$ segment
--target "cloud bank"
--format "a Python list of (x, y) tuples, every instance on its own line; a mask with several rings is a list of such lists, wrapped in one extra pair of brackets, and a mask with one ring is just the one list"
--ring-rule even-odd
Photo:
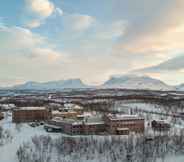
[(29, 80), (42, 81), (54, 80), (72, 78), (80, 78), (88, 83), (98, 84), (104, 81), (111, 75), (129, 73), (127, 72), (146, 74), (160, 79), (172, 84), (184, 82), (183, 72), (184, 72), (183, 62), (184, 38), (184, 0), (169, 0), (165, 1), (155, 0), (126, 0), (92, 1), (80, 3), (70, 2), (67, 0), (60, 1), (56, 0), (25, 0), (24, 9), (22, 12), (23, 17), (19, 23), (12, 25), (13, 23), (8, 24), (0, 19), (0, 58), (1, 66), (0, 71), (2, 75), (0, 79), (2, 84), (13, 84), (13, 77), (15, 83)]

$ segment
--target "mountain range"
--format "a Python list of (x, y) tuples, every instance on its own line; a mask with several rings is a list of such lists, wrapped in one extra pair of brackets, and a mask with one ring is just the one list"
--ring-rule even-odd
[(93, 86), (87, 85), (84, 83), (79, 79), (72, 79), (55, 81), (43, 82), (34, 82), (30, 81), (23, 84), (18, 85), (10, 87), (7, 89), (22, 90), (56, 90), (69, 89), (96, 88), (106, 88), (104, 89), (113, 88), (132, 89), (138, 89), (157, 90), (161, 90), (166, 91), (173, 90), (184, 91), (184, 84), (183, 84), (176, 86), (172, 86), (168, 85), (162, 81), (147, 76), (129, 75), (124, 75), (120, 76), (111, 76), (106, 82), (101, 85), (97, 86)]
[(21, 90), (23, 89), (30, 90), (47, 90), (54, 89), (58, 90), (68, 88), (74, 89), (79, 88), (88, 88), (88, 86), (83, 83), (80, 79), (71, 79), (67, 80), (63, 80), (55, 81), (44, 82), (42, 83), (38, 82), (34, 82), (30, 81), (25, 83), (26, 84), (17, 85), (10, 88), (14, 89)]
[(134, 89), (144, 89), (161, 90), (172, 90), (175, 88), (173, 87), (168, 85), (161, 81), (157, 79), (152, 78), (147, 76), (127, 75), (123, 76), (113, 76), (107, 81), (102, 85), (105, 88), (113, 88)]

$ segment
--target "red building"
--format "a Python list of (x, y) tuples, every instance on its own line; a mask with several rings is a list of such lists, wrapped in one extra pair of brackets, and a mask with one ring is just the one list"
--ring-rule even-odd
[(49, 119), (50, 119), (51, 115), (50, 111), (44, 107), (20, 107), (22, 108), (18, 108), (14, 110), (13, 109), (12, 116), (12, 121), (17, 123), (20, 122), (30, 122), (41, 121), (45, 121)]
[(81, 120), (75, 119), (70, 119), (64, 118), (66, 119), (60, 118), (55, 118), (49, 121), (45, 125), (45, 129), (48, 131), (61, 131), (64, 133), (74, 135), (87, 134), (85, 135), (94, 134), (101, 134), (105, 132), (106, 132), (110, 134), (127, 135), (130, 133), (128, 132), (143, 133), (144, 131), (144, 118), (139, 117), (135, 115), (114, 115), (110, 114), (108, 115), (107, 115), (103, 118), (91, 117), (85, 118)]
[(47, 122), (48, 123), (44, 126), (47, 131), (57, 131), (59, 130), (63, 132), (64, 133), (74, 135), (79, 135), (84, 134), (82, 135), (94, 134), (98, 134), (105, 131), (105, 126), (103, 121), (97, 122), (89, 121), (85, 121), (70, 119), (55, 118), (51, 120)]
[(104, 118), (106, 126), (106, 130), (111, 134), (129, 134), (129, 132), (142, 133), (144, 132), (144, 118), (142, 118), (136, 115), (126, 115), (112, 114), (108, 114), (107, 116), (106, 114)]

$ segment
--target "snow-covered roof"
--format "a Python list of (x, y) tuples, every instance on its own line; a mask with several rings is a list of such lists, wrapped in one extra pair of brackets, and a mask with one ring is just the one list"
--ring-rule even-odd
[(74, 125), (78, 124), (82, 124), (82, 121), (80, 121), (72, 119), (66, 118), (56, 117), (52, 119), (52, 121), (60, 123), (64, 123), (68, 124), (66, 123)]
[(43, 107), (19, 107), (19, 108), (15, 110), (45, 110), (47, 108)]
[(52, 111), (52, 114), (64, 114), (62, 115), (72, 113), (78, 113), (75, 111), (69, 111), (65, 112), (63, 111), (59, 111), (55, 110), (57, 111)]
[(49, 128), (60, 129), (62, 127), (58, 126), (51, 124), (44, 124), (44, 126)]
[(121, 114), (109, 114), (107, 115), (110, 120), (127, 120), (140, 119), (145, 119), (141, 117), (140, 117), (137, 115), (122, 114)]
[(59, 122), (63, 121), (63, 118), (61, 117), (56, 117), (52, 119), (52, 121)]
[(84, 108), (80, 106), (75, 104), (69, 103), (65, 104), (64, 105), (64, 109), (77, 109), (82, 110)]
[(79, 117), (85, 117), (83, 118), (88, 117), (92, 117), (93, 115), (91, 113), (85, 112), (83, 114), (79, 115), (76, 116)]
[(88, 122), (84, 124), (86, 125), (100, 125), (105, 123), (102, 121), (98, 122)]
[(165, 120), (155, 120), (157, 123), (162, 124), (170, 124)]
[(63, 118), (65, 119), (58, 117), (56, 117), (51, 120), (57, 122), (72, 124), (73, 125), (79, 125), (83, 124), (87, 125), (91, 125), (104, 124), (104, 120), (103, 122), (102, 118), (96, 117), (88, 118), (84, 120), (79, 120), (75, 119)]
[(129, 128), (117, 128), (118, 131), (125, 131), (129, 130)]

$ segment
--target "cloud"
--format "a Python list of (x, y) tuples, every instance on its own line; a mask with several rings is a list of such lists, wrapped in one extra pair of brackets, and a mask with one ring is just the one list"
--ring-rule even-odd
[(35, 47), (36, 46), (41, 46), (44, 41), (45, 43), (45, 38), (37, 34), (33, 34), (30, 30), (25, 28), (14, 26), (13, 27), (1, 26), (0, 29), (0, 34), (1, 50), (8, 51), (12, 51), (21, 50), (25, 48), (26, 48), (30, 49)]
[[(184, 48), (183, 41), (184, 43), (184, 19), (183, 21), (184, 13), (184, 1), (180, 0), (176, 0), (161, 1), (157, 0), (153, 1), (139, 0), (141, 1), (129, 1), (127, 2), (119, 0), (119, 4), (116, 0), (116, 6), (116, 11), (114, 17), (118, 18), (120, 17), (124, 18), (127, 17), (128, 25), (126, 31), (113, 48), (112, 53), (114, 55), (120, 59), (130, 61), (126, 59), (129, 54), (131, 64), (129, 64), (130, 69), (126, 68), (127, 72), (133, 73), (144, 74), (164, 80), (168, 83), (173, 84), (180, 83), (184, 81), (183, 74), (184, 56), (176, 56), (180, 53), (183, 52)], [(142, 58), (142, 62), (140, 61)]]
[[(183, 57), (173, 60), (178, 51), (183, 51), (184, 31), (184, 23), (183, 19), (184, 15), (184, 2), (181, 0), (170, 0), (166, 1), (154, 0), (134, 0), (124, 1), (120, 0), (112, 1), (112, 5), (105, 5), (106, 10), (101, 4), (94, 18), (92, 11), (86, 12), (82, 7), (80, 11), (87, 14), (80, 14), (70, 8), (68, 13), (66, 8), (66, 13), (61, 10), (58, 6), (54, 6), (54, 1), (42, 0), (38, 0), (26, 1), (28, 11), (25, 12), (25, 22), (29, 28), (36, 28), (42, 25), (36, 32), (40, 32), (40, 34), (36, 34), (25, 28), (15, 27), (8, 27), (1, 25), (0, 32), (0, 73), (3, 75), (2, 78), (20, 78), (25, 81), (29, 80), (44, 81), (75, 77), (80, 78), (88, 83), (100, 83), (107, 79), (109, 75), (126, 73), (136, 69), (145, 69), (143, 70), (136, 70), (141, 73), (147, 73), (152, 76), (174, 82), (184, 80), (182, 76), (183, 72)], [(40, 35), (41, 33), (48, 37), (48, 40)], [(34, 2), (38, 5), (27, 5)], [(45, 5), (38, 6), (42, 1)], [(147, 71), (145, 67), (150, 67)]]
[(55, 50), (54, 50), (50, 48), (34, 48), (36, 49), (32, 50), (32, 56), (33, 60), (35, 56), (36, 59), (41, 59), (48, 63), (52, 63), (52, 64), (57, 62), (57, 61), (61, 59), (64, 60), (64, 58), (67, 58), (63, 56), (65, 55), (60, 52)]
[(3, 76), (3, 78), (1, 75), (0, 79), (0, 83), (1, 87), (5, 87), (17, 84), (21, 84), (25, 82), (24, 81), (20, 76), (20, 78), (16, 76), (6, 77)]
[(161, 54), (168, 52), (167, 53), (171, 51), (184, 49), (184, 46), (182, 42), (184, 41), (184, 24), (180, 25), (182, 26), (178, 26), (174, 28), (166, 28), (164, 32), (158, 33), (151, 33), (144, 35), (143, 34), (140, 38), (136, 39), (133, 40), (128, 43), (124, 44), (121, 45), (121, 48), (129, 52), (134, 53), (153, 53), (151, 52), (159, 53), (163, 53)]
[(28, 29), (17, 27), (9, 27), (5, 26), (0, 28), (0, 41), (1, 45), (0, 54), (0, 71), (2, 80), (0, 81), (1, 85), (11, 85), (14, 83), (19, 83), (31, 80), (40, 81), (45, 81), (62, 79), (73, 78), (80, 78), (87, 83), (100, 84), (110, 77), (110, 75), (117, 74), (122, 74), (127, 72), (127, 69), (132, 70), (135, 68), (140, 68), (144, 62), (149, 63), (150, 58), (143, 58), (136, 56), (132, 60), (132, 56), (128, 54), (118, 57), (115, 55), (102, 54), (100, 55), (92, 50), (86, 49), (87, 53), (86, 52), (82, 53), (79, 49), (70, 53), (69, 51), (65, 52), (53, 48), (46, 38), (32, 32)]
[(87, 15), (77, 14), (70, 14), (72, 15), (68, 15), (65, 20), (66, 25), (70, 27), (72, 30), (77, 31), (82, 31), (86, 30), (91, 27), (94, 23), (95, 22), (95, 18), (91, 16)]
[(40, 26), (41, 25), (41, 21), (39, 20), (32, 20), (29, 22), (27, 22), (26, 26), (29, 28), (36, 28)]
[(59, 14), (61, 17), (63, 14), (63, 10), (61, 10), (61, 9), (57, 7), (55, 10), (55, 12)]
[(3, 26), (4, 24), (4, 18), (2, 17), (0, 17), (0, 26)]
[[(88, 83), (93, 83), (98, 84), (102, 82), (109, 77), (112, 73), (123, 73), (128, 68), (130, 64), (137, 66), (131, 61), (126, 61), (129, 59), (127, 54), (127, 59), (124, 61), (111, 55), (106, 55), (104, 60), (104, 55), (100, 55), (93, 53), (93, 51), (88, 50), (88, 55), (80, 52), (80, 50), (75, 51), (70, 54), (70, 53), (53, 48), (50, 42), (48, 42), (46, 38), (32, 32), (28, 29), (17, 27), (9, 27), (5, 26), (0, 28), (0, 42), (1, 46), (0, 51), (0, 68), (1, 78), (5, 78), (1, 81), (1, 85), (12, 84), (14, 79), (15, 83), (32, 80), (39, 81), (45, 81), (72, 78), (80, 78)], [(18, 81), (17, 78), (22, 78)], [(7, 83), (6, 83), (5, 79), (7, 78)], [(139, 62), (139, 60), (136, 61)]]
[(135, 70), (138, 72), (155, 72), (170, 71), (183, 71), (184, 67), (184, 55), (180, 55), (180, 56), (175, 57), (161, 63), (156, 65), (141, 69)]
[[(157, 12), (155, 12), (155, 14), (150, 16), (150, 19), (145, 19), (142, 24), (136, 27), (132, 26), (133, 27), (129, 29), (128, 33), (119, 45), (121, 50), (124, 50), (131, 53), (160, 53), (162, 54), (174, 51), (180, 49), (184, 50), (184, 46), (182, 43), (184, 40), (184, 23), (183, 18), (184, 14), (183, 9), (184, 11), (184, 1), (178, 0), (174, 1), (168, 1), (168, 3)], [(132, 22), (132, 25), (134, 25), (134, 22)]]
[(60, 73), (65, 73), (65, 67), (71, 59), (70, 57), (69, 59), (66, 53), (59, 50), (55, 49), (47, 39), (39, 35), (32, 32), (28, 29), (23, 28), (15, 26), (14, 27), (0, 26), (0, 42), (1, 46), (0, 51), (0, 71), (1, 75), (0, 80), (0, 84), (3, 86), (7, 86), (18, 83), (23, 82), (30, 80), (44, 81), (45, 80), (53, 80), (58, 79)]
[(149, 66), (145, 68), (135, 70), (131, 71), (130, 72), (130, 73), (141, 74), (145, 74), (162, 80), (170, 84), (171, 84), (175, 85), (183, 82), (184, 66), (184, 55), (180, 55), (165, 61), (164, 61), (158, 64), (153, 66)]
[(7, 56), (12, 57), (31, 59), (37, 60), (38, 59), (42, 62), (48, 64), (57, 62), (59, 60), (64, 60), (65, 56), (64, 57), (65, 54), (60, 51), (58, 51), (52, 47), (52, 46), (48, 41), (46, 38), (32, 32), (28, 29), (15, 26), (13, 27), (2, 26), (4, 27), (0, 27), (0, 41), (1, 45), (0, 54), (1, 58), (3, 56), (9, 55)]
[(55, 8), (53, 3), (48, 0), (26, 0), (26, 3), (28, 4), (26, 4), (30, 10), (36, 14), (40, 15), (42, 17), (47, 17), (51, 15), (53, 13), (54, 9)]
[(24, 11), (30, 16), (27, 16), (32, 18), (27, 20), (26, 19), (25, 25), (26, 27), (31, 28), (36, 28), (42, 25), (49, 16), (53, 15), (62, 16), (63, 14), (63, 10), (58, 7), (55, 7), (55, 6), (51, 1), (47, 0), (25, 0), (26, 9), (28, 10)]
[(97, 34), (97, 38), (102, 39), (114, 39), (122, 37), (125, 33), (128, 25), (128, 22), (124, 20), (120, 20), (112, 22), (112, 24), (107, 26), (108, 25), (104, 25), (103, 28), (104, 29), (102, 29), (98, 31), (97, 30), (96, 36)]

